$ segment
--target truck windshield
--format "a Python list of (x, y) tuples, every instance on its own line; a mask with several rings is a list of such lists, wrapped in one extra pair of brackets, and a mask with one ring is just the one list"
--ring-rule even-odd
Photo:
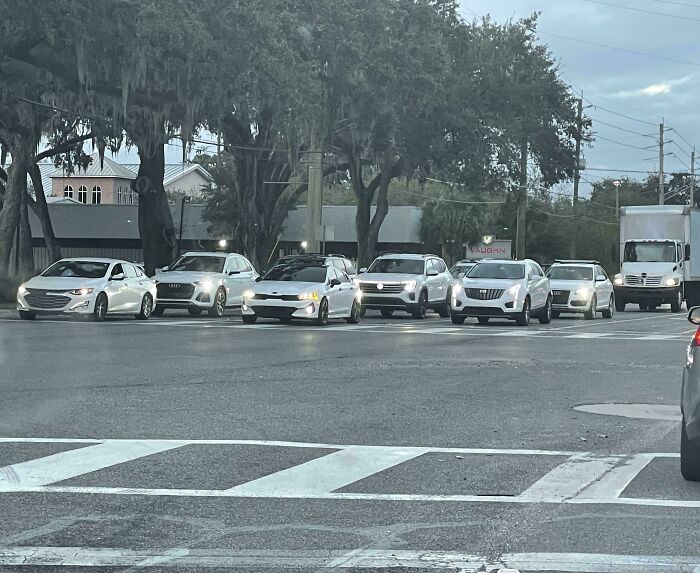
[(671, 242), (638, 242), (630, 241), (625, 244), (624, 258), (624, 262), (675, 262), (675, 245)]

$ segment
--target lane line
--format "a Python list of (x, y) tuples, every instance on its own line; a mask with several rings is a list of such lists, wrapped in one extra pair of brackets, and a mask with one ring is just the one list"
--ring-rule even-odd
[(353, 446), (234, 487), (227, 490), (230, 494), (254, 497), (277, 497), (281, 495), (312, 494), (310, 495), (328, 493), (417, 457), (429, 451), (425, 449), (407, 448), (378, 448)]
[(134, 460), (149, 455), (173, 449), (185, 444), (181, 442), (152, 440), (148, 441), (109, 442), (66, 451), (40, 458), (5, 467), (12, 469), (12, 473), (0, 472), (0, 491), (12, 491), (22, 487), (43, 486), (68, 479), (114, 465)]

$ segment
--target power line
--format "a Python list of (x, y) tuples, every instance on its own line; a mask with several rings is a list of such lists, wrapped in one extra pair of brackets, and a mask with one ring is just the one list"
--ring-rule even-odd
[(593, 108), (598, 109), (617, 116), (644, 124), (652, 126), (656, 126), (658, 124), (648, 121), (644, 120), (617, 112), (604, 107), (597, 104), (588, 99), (584, 98), (585, 101), (590, 104)]
[(543, 210), (533, 206), (529, 207), (534, 210), (549, 216), (558, 217), (556, 218), (577, 219), (586, 220), (602, 224), (616, 226), (619, 224), (600, 220), (586, 216), (568, 215), (557, 214)]
[(505, 204), (505, 200), (501, 201), (472, 201), (456, 200), (439, 197), (430, 196), (416, 193), (407, 190), (401, 189), (393, 189), (394, 191), (414, 196), (437, 201), (442, 202), (446, 202), (462, 204), (473, 204), (496, 205)]
[(640, 170), (624, 169), (602, 168), (590, 167), (586, 167), (586, 171), (599, 171), (610, 172), (631, 173), (635, 173), (652, 174), (652, 172), (647, 170)]
[(633, 7), (600, 0), (586, 0), (587, 2), (624, 9), (626, 10), (666, 17), (682, 20), (700, 22), (700, 18), (695, 18), (683, 16), (662, 12)]
[(690, 158), (690, 154), (683, 149), (675, 140), (671, 140), (668, 142), (674, 145), (683, 153)]
[(646, 134), (632, 130), (621, 127), (610, 123), (605, 122), (601, 120), (591, 118), (595, 124), (599, 124), (607, 126), (625, 132), (633, 134), (640, 137), (645, 137), (654, 138), (657, 136), (654, 134)]
[(585, 44), (601, 47), (608, 49), (656, 59), (698, 67), (700, 67), (700, 63), (677, 59), (644, 52), (627, 49), (582, 39), (542, 30), (538, 30), (538, 32), (544, 34), (569, 40)]
[(687, 141), (675, 128), (671, 128), (673, 132), (675, 132), (681, 139), (681, 140), (685, 142), (689, 149), (694, 149), (694, 145)]
[(685, 7), (700, 8), (700, 5), (690, 3), (674, 1), (675, 0), (654, 0), (654, 1), (665, 4), (683, 6)]
[(645, 147), (633, 145), (617, 141), (613, 139), (607, 138), (596, 134), (596, 139), (600, 139), (606, 141), (622, 146), (639, 150), (643, 150), (645, 151), (649, 149), (654, 146)]
[(691, 170), (690, 167), (673, 152), (671, 152), (671, 155), (677, 159), (689, 172)]

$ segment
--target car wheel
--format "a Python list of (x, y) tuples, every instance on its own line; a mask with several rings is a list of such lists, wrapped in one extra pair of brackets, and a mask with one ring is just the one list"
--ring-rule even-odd
[(477, 317), (478, 324), (483, 325), (485, 325), (489, 323), (489, 317)]
[(587, 320), (592, 320), (596, 318), (597, 301), (597, 297), (594, 295), (591, 300), (590, 306), (588, 310), (584, 311), (584, 318)]
[(164, 313), (165, 309), (163, 306), (156, 304), (152, 311), (152, 316), (161, 317)]
[(290, 317), (282, 317), (278, 319), (280, 323), (285, 324), (289, 324), (292, 322), (292, 318)]
[(147, 320), (151, 317), (153, 309), (153, 301), (152, 297), (148, 292), (143, 297), (139, 314), (135, 318), (139, 320)]
[(450, 318), (453, 324), (460, 324), (458, 325), (464, 324), (465, 321), (467, 317), (466, 316), (458, 315), (452, 313)]
[(37, 314), (31, 311), (22, 310), (18, 310), (20, 319), (25, 320), (35, 320), (37, 316)]
[(359, 323), (360, 319), (361, 311), (361, 305), (359, 301), (355, 299), (352, 306), (351, 310), (350, 315), (345, 321), (350, 324), (355, 324)]
[(683, 419), (682, 424), (680, 454), (680, 459), (681, 473), (684, 479), (691, 481), (700, 481), (700, 445), (689, 440), (686, 430), (685, 422)]
[(253, 314), (254, 315), (243, 314), (242, 316), (242, 320), (244, 324), (255, 324), (257, 320), (257, 315)]
[(677, 313), (681, 311), (682, 303), (682, 295), (680, 289), (672, 302), (671, 303), (671, 310), (673, 313)]
[(548, 297), (545, 307), (540, 313), (538, 317), (540, 324), (550, 324), (552, 319), (552, 301), (551, 297)]
[(328, 302), (326, 298), (323, 298), (320, 302), (317, 316), (314, 323), (318, 326), (323, 326), (327, 325), (328, 321)]
[(625, 310), (626, 304), (624, 300), (620, 298), (615, 297), (614, 299), (615, 307), (615, 311), (618, 312), (624, 312)]
[(530, 321), (530, 300), (528, 296), (524, 301), (522, 310), (516, 317), (516, 324), (519, 326), (528, 326)]
[(555, 319), (559, 319), (560, 317), (560, 312), (556, 311), (552, 311), (552, 318)]
[(614, 298), (614, 295), (611, 295), (609, 301), (607, 308), (602, 311), (602, 314), (603, 318), (608, 319), (612, 319), (614, 314), (614, 310), (616, 305)]
[(360, 313), (360, 317), (363, 318), (365, 317), (367, 309), (363, 306), (361, 306)]
[(107, 313), (108, 307), (108, 299), (106, 293), (99, 293), (96, 299), (92, 317), (93, 321), (101, 321), (105, 319)]
[(381, 316), (386, 319), (388, 319), (392, 317), (393, 315), (393, 310), (389, 309), (382, 309), (381, 312)]
[(449, 297), (443, 302), (445, 303), (436, 308), (438, 313), (441, 318), (449, 318), (451, 314), (451, 307)]
[(418, 302), (411, 311), (413, 318), (418, 319), (424, 319), (426, 315), (427, 309), (427, 294), (425, 291), (421, 291)]
[(225, 311), (226, 297), (225, 289), (221, 288), (216, 291), (213, 305), (208, 311), (209, 316), (216, 317), (223, 317)]
[(188, 313), (193, 316), (198, 316), (202, 314), (203, 310), (202, 308), (188, 308)]

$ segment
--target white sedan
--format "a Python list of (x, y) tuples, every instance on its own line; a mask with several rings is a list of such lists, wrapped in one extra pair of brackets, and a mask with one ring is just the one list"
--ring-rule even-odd
[(139, 266), (123, 260), (88, 258), (63, 259), (53, 264), (41, 274), (20, 285), (17, 295), (17, 308), (21, 319), (32, 320), (41, 314), (62, 314), (87, 315), (98, 321), (103, 319), (108, 315), (132, 315), (139, 319), (145, 320), (151, 317), (156, 296), (155, 282), (147, 276)]
[(326, 325), (330, 318), (344, 318), (348, 323), (355, 324), (359, 322), (361, 309), (361, 292), (345, 272), (337, 268), (324, 266), (323, 263), (305, 260), (279, 264), (270, 269), (267, 274), (256, 282), (255, 286), (244, 294), (244, 302), (242, 306), (242, 319), (245, 324), (254, 324), (258, 318), (275, 318), (285, 323), (295, 319), (310, 319), (320, 326)]

